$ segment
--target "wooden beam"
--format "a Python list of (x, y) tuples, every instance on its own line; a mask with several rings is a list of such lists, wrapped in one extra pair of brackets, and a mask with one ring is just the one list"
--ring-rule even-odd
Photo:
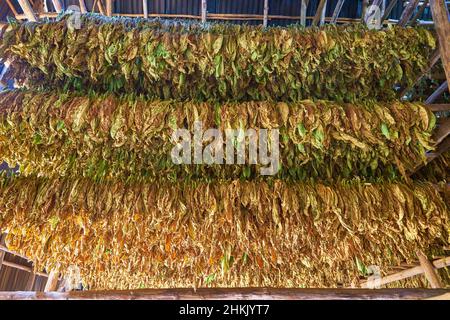
[[(436, 159), (444, 153), (450, 150), (450, 137), (448, 137), (442, 142), (441, 142), (436, 150), (432, 152), (427, 154), (427, 163), (429, 163)], [(415, 172), (421, 168), (424, 166), (419, 166), (415, 171)]]
[(433, 18), (435, 25), (436, 32), (438, 36), (442, 62), (445, 72), (447, 80), (447, 84), (450, 91), (450, 27), (449, 18), (446, 6), (445, 0), (430, 0), (430, 5)]
[(326, 0), (320, 0), (316, 13), (313, 19), (312, 24), (313, 26), (317, 26), (320, 21), (322, 14), (322, 12), (326, 3)]
[(302, 26), (306, 26), (306, 16), (308, 4), (309, 4), (309, 0), (302, 0), (301, 3), (300, 21), (300, 22)]
[(146, 18), (147, 20), (148, 16), (148, 0), (142, 0), (143, 2), (143, 8), (144, 18)]
[(336, 24), (336, 22), (342, 9), (343, 5), (345, 1), (346, 0), (339, 0), (338, 3), (337, 3), (331, 19), (331, 24)]
[(112, 17), (113, 13), (113, 0), (106, 0), (106, 14), (107, 16)]
[(426, 106), (433, 112), (439, 112), (446, 111), (450, 111), (450, 104), (431, 104)]
[(439, 98), (444, 92), (448, 90), (448, 81), (446, 81), (443, 83), (426, 99), (425, 104), (431, 104)]
[[(390, 283), (409, 278), (425, 273), (421, 266), (415, 266), (415, 267), (392, 274), (381, 278), (377, 280), (377, 284), (380, 286), (386, 285)], [(450, 257), (446, 257), (434, 261), (433, 266), (438, 269), (450, 266)], [(373, 288), (373, 283), (370, 281), (365, 281), (361, 283), (361, 288)]]
[(100, 13), (104, 15), (106, 14), (106, 13), (102, 0), (98, 0), (97, 5)]
[(325, 3), (321, 13), (320, 21), (319, 25), (323, 25), (325, 22), (326, 12), (327, 4), (327, 0), (325, 0)]
[(207, 15), (207, 1), (205, 0), (201, 0), (201, 21), (202, 23), (206, 23)]
[(15, 17), (16, 15), (17, 17), (18, 13), (14, 6), (11, 2), (11, 0), (6, 0), (6, 2), (8, 5), (11, 11), (12, 11)]
[(52, 270), (49, 275), (48, 278), (47, 282), (45, 286), (44, 292), (52, 292), (57, 290), (58, 283), (59, 277), (59, 272), (56, 270)]
[(35, 22), (37, 21), (37, 17), (34, 12), (30, 3), (28, 0), (18, 0), (19, 4), (21, 7), (26, 17), (29, 21), (33, 21)]
[(82, 291), (60, 292), (45, 293), (41, 292), (0, 292), (0, 300), (7, 300), (114, 300), (152, 300), (156, 299), (171, 300), (205, 300), (209, 299), (220, 300), (272, 300), (276, 299), (289, 300), (361, 300), (377, 299), (396, 300), (410, 300), (425, 299), (440, 296), (450, 292), (448, 289), (379, 289), (375, 290), (371, 289), (287, 289), (265, 288), (200, 288), (196, 290), (185, 288), (180, 289), (146, 289), (123, 291)]
[(52, 0), (53, 5), (57, 13), (59, 13), (63, 11), (63, 6), (60, 0)]
[(439, 145), (445, 139), (450, 135), (450, 118), (446, 117), (448, 118), (442, 118), (438, 120), (438, 126), (433, 135), (433, 141), (434, 139), (436, 145)]
[(389, 4), (385, 11), (383, 16), (382, 18), (382, 22), (383, 22), (388, 19), (389, 16), (393, 9), (397, 3), (398, 0), (391, 0)]
[(81, 13), (86, 13), (88, 12), (87, 7), (85, 1), (86, 0), (79, 0), (80, 9)]
[(426, 7), (428, 6), (429, 0), (425, 0), (422, 4), (417, 12), (411, 20), (409, 24), (413, 26), (416, 25), (419, 20), (422, 16)]
[(442, 288), (442, 285), (440, 280), (437, 274), (434, 269), (434, 267), (423, 252), (419, 251), (416, 253), (419, 259), (420, 264), (423, 270), (424, 270), (425, 276), (430, 284), (432, 288), (436, 289), (437, 288)]
[(268, 23), (268, 21), (269, 5), (268, 0), (264, 0), (264, 4), (263, 17), (263, 26), (264, 28), (267, 27)]
[(369, 4), (369, 0), (363, 0), (362, 2), (361, 17), (361, 21), (364, 21), (366, 12)]
[(5, 252), (1, 251), (0, 252), (0, 271), (1, 271), (4, 260), (5, 254)]
[(398, 24), (401, 26), (406, 26), (406, 25), (410, 19), (419, 3), (420, 0), (412, 0), (410, 1), (409, 1), (406, 7), (403, 11)]

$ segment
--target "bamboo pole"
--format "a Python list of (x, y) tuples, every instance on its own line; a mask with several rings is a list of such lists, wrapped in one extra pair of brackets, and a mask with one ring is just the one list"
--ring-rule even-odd
[(403, 11), (398, 24), (401, 26), (406, 26), (406, 25), (412, 16), (415, 10), (415, 9), (418, 5), (420, 0), (411, 0)]
[(306, 16), (308, 4), (309, 4), (309, 0), (302, 0), (301, 3), (300, 21), (300, 22), (302, 26), (306, 26)]
[(113, 0), (106, 0), (106, 15), (110, 17), (113, 15)]
[(60, 0), (52, 0), (53, 5), (57, 13), (59, 13), (63, 11), (63, 6)]
[(104, 15), (106, 14), (106, 13), (102, 0), (98, 0), (97, 5), (100, 13)]
[(201, 21), (202, 23), (206, 23), (207, 15), (207, 1), (205, 0), (201, 0)]
[(326, 0), (320, 0), (316, 13), (313, 19), (312, 25), (315, 26), (319, 23), (321, 18), (323, 9), (326, 3)]
[(429, 2), (429, 0), (425, 0), (422, 4), (417, 12), (411, 20), (410, 23), (412, 26), (416, 25), (419, 20), (422, 16), (424, 12), (424, 11), (427, 6)]
[(321, 13), (321, 16), (319, 25), (323, 25), (325, 22), (326, 10), (327, 4), (327, 0), (325, 0), (324, 6)]
[(143, 2), (143, 10), (144, 18), (146, 18), (147, 20), (148, 16), (148, 1), (146, 0), (142, 0)]
[(450, 91), (450, 23), (449, 23), (445, 0), (430, 0), (430, 5), (433, 18), (435, 25), (436, 32), (438, 36), (442, 63), (443, 65), (446, 76), (448, 88)]
[(290, 289), (268, 288), (200, 288), (196, 290), (187, 288), (180, 288), (178, 289), (149, 289), (114, 291), (81, 291), (59, 292), (0, 292), (0, 299), (17, 300), (15, 299), (28, 300), (118, 300), (154, 300), (158, 299), (169, 300), (202, 300), (206, 299), (223, 300), (273, 300), (277, 299), (290, 300), (366, 300), (375, 299), (398, 300), (414, 300), (431, 298), (441, 296), (450, 292), (450, 290), (444, 289), (379, 289), (375, 290), (369, 289)]
[(34, 12), (30, 3), (28, 0), (18, 0), (19, 4), (21, 7), (24, 13), (24, 14), (29, 21), (33, 21), (35, 22), (37, 21), (37, 17)]
[(338, 3), (337, 3), (331, 19), (331, 24), (336, 24), (336, 22), (342, 9), (343, 5), (345, 1), (346, 0), (339, 0)]
[(264, 0), (264, 4), (263, 19), (263, 27), (266, 28), (268, 24), (268, 20), (269, 6), (268, 0)]
[(439, 288), (443, 288), (440, 280), (434, 269), (433, 265), (431, 263), (422, 251), (419, 251), (416, 253), (419, 259), (420, 264), (425, 274), (425, 276), (433, 289)]
[(81, 13), (87, 13), (88, 11), (86, 5), (85, 0), (79, 0), (80, 9)]
[[(425, 273), (421, 266), (415, 266), (415, 267), (396, 273), (383, 277), (377, 280), (377, 285), (381, 286), (418, 275)], [(438, 269), (446, 267), (450, 265), (450, 257), (445, 257), (447, 258), (442, 258), (434, 261), (433, 266)], [(365, 281), (361, 283), (361, 288), (373, 288), (373, 283), (370, 281)]]

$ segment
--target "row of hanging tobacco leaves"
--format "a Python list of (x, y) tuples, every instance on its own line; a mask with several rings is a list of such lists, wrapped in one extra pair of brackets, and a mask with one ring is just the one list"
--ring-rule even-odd
[[(212, 286), (325, 287), (357, 285), (360, 277), (367, 276), (367, 265), (379, 265), (384, 275), (388, 267), (415, 260), (415, 250), (440, 255), (449, 238), (448, 204), (433, 184), (425, 182), (400, 182), (425, 160), (425, 151), (432, 149), (435, 118), (423, 104), (393, 101), (397, 88), (412, 82), (423, 67), (436, 43), (430, 32), (419, 28), (391, 28), (377, 32), (354, 26), (303, 29), (298, 27), (264, 29), (252, 27), (171, 23), (155, 20), (106, 19), (88, 15), (82, 17), (83, 29), (70, 31), (64, 18), (58, 22), (13, 24), (4, 35), (0, 55), (12, 61), (10, 76), (30, 89), (0, 93), (0, 156), (11, 164), (20, 163), (20, 175), (2, 176), (0, 188), (0, 229), (8, 230), (7, 246), (33, 259), (37, 268), (67, 270), (71, 265), (79, 266), (84, 284), (93, 289)], [(196, 119), (202, 121), (204, 128), (280, 129), (281, 172), (275, 177), (260, 179), (257, 166), (235, 165), (173, 165), (170, 158), (171, 136), (175, 127), (191, 130)]]
[[(324, 179), (347, 178), (357, 176), (369, 178), (394, 178), (412, 171), (426, 161), (425, 151), (432, 149), (431, 134), (436, 122), (433, 114), (422, 104), (396, 101), (384, 102), (367, 101), (359, 105), (307, 100), (291, 103), (257, 102), (202, 103), (149, 100), (133, 95), (126, 96), (65, 94), (54, 92), (14, 91), (0, 93), (0, 152), (3, 159), (12, 165), (20, 163), (22, 172), (50, 176), (54, 175), (91, 177), (97, 181), (110, 178), (118, 178), (124, 181), (152, 181), (160, 177), (175, 179), (221, 179), (253, 178), (259, 176), (259, 165), (239, 165), (203, 164), (181, 165), (172, 163), (171, 152), (176, 143), (172, 136), (175, 128), (187, 128), (194, 137), (195, 122), (200, 121), (204, 130), (218, 128), (223, 136), (222, 146), (230, 142), (243, 144), (247, 150), (245, 163), (249, 163), (249, 140), (243, 135), (227, 142), (226, 129), (239, 129), (262, 128), (279, 130), (280, 165), (281, 169), (277, 176), (301, 180), (319, 176)], [(204, 140), (202, 152), (212, 139)], [(193, 148), (188, 151), (192, 158)]]
[(220, 24), (205, 25), (176, 23), (170, 24), (155, 20), (148, 22), (125, 19), (110, 19), (106, 21), (93, 14), (81, 17), (81, 29), (70, 29), (71, 20), (64, 18), (56, 22), (18, 23), (12, 24), (4, 34), (0, 49), (0, 55), (12, 63), (11, 72), (21, 82), (34, 87), (49, 87), (93, 89), (100, 91), (129, 92), (143, 93), (159, 99), (211, 99), (223, 101), (236, 100), (261, 100), (294, 101), (317, 98), (335, 101), (353, 101), (357, 99), (375, 98), (382, 101), (396, 97), (395, 86), (404, 87), (414, 82), (415, 78), (427, 65), (430, 54), (437, 44), (431, 32), (422, 28), (390, 27), (380, 31), (369, 30), (362, 25), (346, 26), (327, 26), (320, 29), (296, 27), (264, 29), (252, 26), (236, 26)]

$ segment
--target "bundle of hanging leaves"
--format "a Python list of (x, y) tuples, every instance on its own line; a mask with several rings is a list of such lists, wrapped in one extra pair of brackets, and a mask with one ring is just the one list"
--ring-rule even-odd
[(422, 28), (390, 27), (380, 31), (369, 30), (363, 25), (329, 26), (305, 29), (299, 26), (267, 28), (221, 24), (203, 25), (164, 22), (160, 20), (151, 21), (100, 18), (90, 15), (83, 16), (81, 29), (71, 29), (67, 16), (56, 22), (12, 23), (4, 35), (0, 49), (0, 58), (12, 62), (10, 76), (15, 77), (33, 87), (91, 88), (98, 91), (137, 92), (164, 99), (205, 99), (228, 100), (232, 97), (236, 100), (260, 100), (295, 101), (308, 98), (316, 98), (337, 101), (352, 101), (358, 98), (374, 98), (386, 100), (395, 96), (394, 86), (404, 87), (412, 83), (428, 62), (429, 57), (436, 44), (433, 34)]
[[(358, 175), (368, 178), (396, 177), (399, 173), (405, 175), (426, 160), (425, 151), (432, 149), (431, 133), (436, 121), (434, 116), (423, 104), (394, 101), (383, 103), (369, 101), (351, 104), (306, 100), (294, 103), (253, 102), (229, 103), (204, 103), (149, 100), (131, 95), (126, 96), (62, 94), (55, 92), (9, 91), (0, 94), (0, 156), (12, 166), (19, 163), (24, 174), (35, 173), (42, 175), (83, 176), (95, 179), (112, 178), (147, 181), (157, 178), (252, 178), (259, 175), (261, 164), (249, 165), (249, 139), (243, 135), (226, 140), (226, 129), (279, 129), (280, 164), (281, 168), (278, 177), (302, 179), (317, 176), (324, 178), (343, 178)], [(218, 127), (224, 139), (203, 139), (203, 150), (214, 141), (226, 148), (226, 143), (244, 144), (246, 152), (245, 164), (227, 165), (180, 165), (172, 163), (171, 152), (177, 142), (172, 136), (176, 128), (187, 128), (193, 138), (196, 121), (200, 121), (204, 130)]]
[(422, 168), (413, 175), (413, 178), (416, 179), (424, 180), (436, 183), (444, 181), (450, 183), (450, 151), (447, 151), (437, 158)]
[(291, 183), (279, 180), (268, 182), (244, 182), (184, 183), (124, 184), (117, 182), (92, 183), (89, 179), (70, 180), (27, 177), (3, 177), (0, 187), (0, 230), (8, 231), (7, 246), (32, 259), (37, 268), (53, 269), (57, 267), (64, 272), (71, 264), (79, 267), (85, 283), (94, 289), (110, 288), (215, 286), (332, 287), (340, 283), (346, 286), (357, 283), (365, 265), (378, 265), (384, 273), (386, 267), (414, 261), (416, 249), (431, 253), (448, 244), (449, 218), (448, 207), (431, 183), (404, 184), (400, 183), (369, 184), (358, 181), (327, 184), (317, 183)]

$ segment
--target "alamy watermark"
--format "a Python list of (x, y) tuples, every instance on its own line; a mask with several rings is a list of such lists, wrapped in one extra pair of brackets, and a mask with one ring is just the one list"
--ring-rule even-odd
[[(172, 139), (175, 144), (171, 152), (171, 157), (174, 164), (204, 164), (208, 165), (217, 164), (225, 164), (230, 165), (237, 164), (260, 165), (260, 175), (275, 175), (278, 171), (280, 166), (279, 155), (279, 133), (278, 129), (225, 129), (225, 136), (220, 129), (210, 129), (204, 130), (202, 122), (196, 121), (194, 124), (193, 136), (188, 129), (175, 129), (172, 135)], [(247, 146), (248, 148), (248, 157), (247, 154)]]

